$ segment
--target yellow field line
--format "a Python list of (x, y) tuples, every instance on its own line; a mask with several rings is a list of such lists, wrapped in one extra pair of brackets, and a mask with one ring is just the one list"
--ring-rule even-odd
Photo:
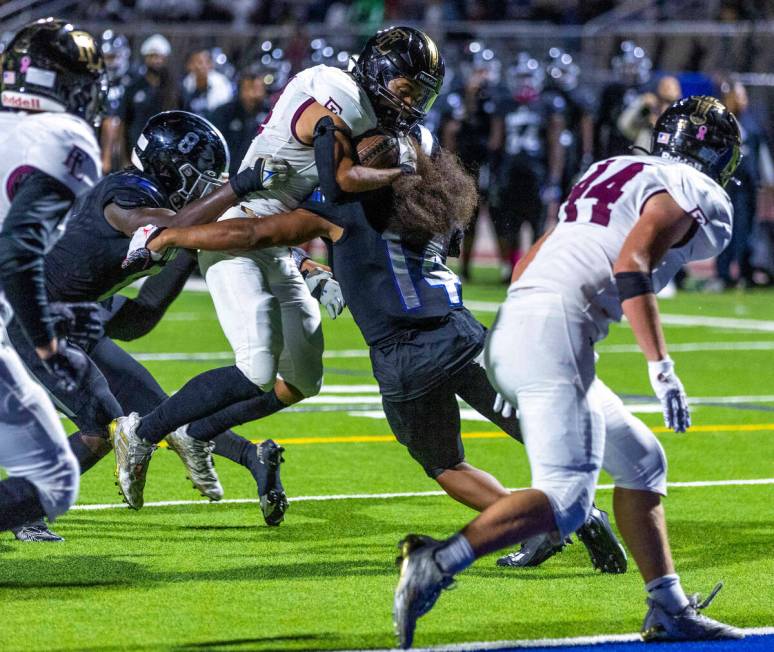
[[(278, 443), (287, 444), (324, 444), (347, 443), (375, 443), (394, 442), (395, 438), (391, 435), (354, 435), (350, 436), (291, 437), (275, 438)], [(692, 426), (689, 432), (719, 432), (742, 431), (774, 431), (774, 423), (768, 424), (725, 424)], [(480, 432), (471, 432), (463, 433), (463, 439), (509, 439), (510, 437), (504, 433), (497, 431), (484, 431)], [(661, 426), (652, 428), (653, 432), (672, 432), (668, 428)]]
[[(394, 435), (361, 435), (339, 436), (301, 437), (286, 437), (274, 438), (279, 444), (305, 445), (352, 443), (387, 443), (396, 441)], [(715, 424), (691, 426), (690, 432), (774, 431), (774, 423), (763, 423), (759, 424)], [(463, 439), (511, 439), (505, 433), (497, 431), (463, 432)], [(654, 432), (661, 433), (673, 432), (668, 428), (661, 426), (651, 428)], [(252, 443), (259, 443), (262, 439), (254, 439)], [(162, 441), (159, 446), (166, 447), (166, 442)]]

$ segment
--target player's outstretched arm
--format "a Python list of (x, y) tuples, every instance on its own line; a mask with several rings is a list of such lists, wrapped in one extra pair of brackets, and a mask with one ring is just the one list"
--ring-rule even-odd
[(172, 226), (185, 227), (210, 223), (218, 218), (229, 209), (251, 194), (271, 188), (275, 184), (284, 181), (290, 173), (288, 164), (280, 159), (266, 158), (258, 158), (252, 167), (241, 171), (216, 190), (190, 203), (177, 212), (168, 209), (155, 207), (145, 207), (123, 208), (114, 203), (109, 204), (105, 209), (105, 217), (112, 226), (130, 237), (139, 227), (150, 225), (164, 227)]
[(169, 248), (201, 249), (210, 251), (237, 250), (250, 250), (278, 246), (292, 246), (304, 243), (318, 237), (325, 237), (335, 241), (342, 236), (343, 229), (314, 213), (303, 209), (297, 209), (289, 213), (281, 213), (257, 219), (232, 219), (210, 224), (187, 228), (171, 228), (163, 230), (147, 244), (148, 249), (154, 253), (161, 253)]
[(667, 193), (661, 193), (648, 200), (638, 221), (625, 241), (614, 267), (614, 272), (623, 310), (648, 363), (652, 386), (664, 409), (665, 424), (679, 432), (685, 431), (691, 423), (682, 384), (674, 371), (674, 364), (668, 354), (655, 294), (653, 290), (651, 276), (653, 269), (659, 264), (670, 248), (684, 241), (693, 234), (694, 222)]

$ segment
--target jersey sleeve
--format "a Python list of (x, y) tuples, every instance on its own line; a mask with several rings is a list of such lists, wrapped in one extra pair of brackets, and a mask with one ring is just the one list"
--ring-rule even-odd
[(733, 208), (726, 192), (713, 179), (684, 164), (663, 166), (660, 171), (665, 189), (679, 206), (695, 220), (698, 225), (697, 232), (685, 246), (688, 248), (687, 260), (702, 260), (720, 254), (730, 242), (733, 223)]
[(67, 187), (77, 197), (94, 187), (101, 177), (101, 159), (98, 145), (92, 129), (86, 122), (72, 116), (51, 113), (41, 115), (40, 119), (25, 123), (25, 127), (35, 129), (36, 133), (26, 153), (26, 163), (36, 169), (52, 177)]
[(353, 136), (358, 136), (376, 127), (377, 125), (375, 114), (365, 93), (348, 73), (328, 66), (319, 66), (314, 75), (310, 84), (311, 94), (314, 100), (341, 118), (350, 129)]
[(102, 207), (112, 203), (124, 209), (130, 209), (142, 207), (156, 208), (161, 207), (166, 207), (165, 199), (161, 191), (147, 179), (138, 174), (130, 172), (120, 172), (109, 175), (103, 182), (102, 199)]

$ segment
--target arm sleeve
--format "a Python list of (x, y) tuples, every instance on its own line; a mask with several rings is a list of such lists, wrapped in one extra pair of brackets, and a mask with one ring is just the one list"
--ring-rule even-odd
[(0, 233), (0, 284), (21, 325), (36, 346), (42, 346), (50, 342), (54, 335), (45, 288), (44, 271), (44, 256), (74, 200), (74, 193), (58, 180), (36, 169), (21, 185), (16, 193)]
[(336, 179), (336, 163), (335, 156), (336, 130), (340, 131), (329, 116), (320, 119), (315, 126), (314, 135), (314, 141), (315, 161), (318, 173), (320, 189), (327, 201), (336, 202), (342, 201), (348, 196), (341, 189)]
[(161, 272), (148, 278), (142, 286), (136, 299), (127, 299), (121, 302), (115, 302), (118, 307), (105, 324), (105, 334), (112, 338), (129, 342), (145, 335), (156, 326), (174, 300), (178, 297), (190, 275), (196, 267), (197, 259), (195, 252), (182, 250)]

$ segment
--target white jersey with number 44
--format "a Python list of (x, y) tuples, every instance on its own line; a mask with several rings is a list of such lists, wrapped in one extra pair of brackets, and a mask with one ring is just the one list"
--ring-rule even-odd
[(637, 222), (648, 199), (660, 193), (666, 193), (696, 221), (685, 241), (670, 250), (653, 275), (654, 290), (659, 291), (685, 263), (717, 256), (730, 242), (734, 212), (727, 193), (710, 177), (685, 164), (655, 157), (619, 156), (594, 163), (573, 188), (559, 210), (559, 224), (545, 241), (534, 259), (511, 289), (534, 288), (550, 289), (563, 295), (568, 308), (587, 313), (599, 327), (599, 338), (605, 337), (609, 321), (619, 321), (623, 314), (613, 275), (613, 268), (627, 237)]

